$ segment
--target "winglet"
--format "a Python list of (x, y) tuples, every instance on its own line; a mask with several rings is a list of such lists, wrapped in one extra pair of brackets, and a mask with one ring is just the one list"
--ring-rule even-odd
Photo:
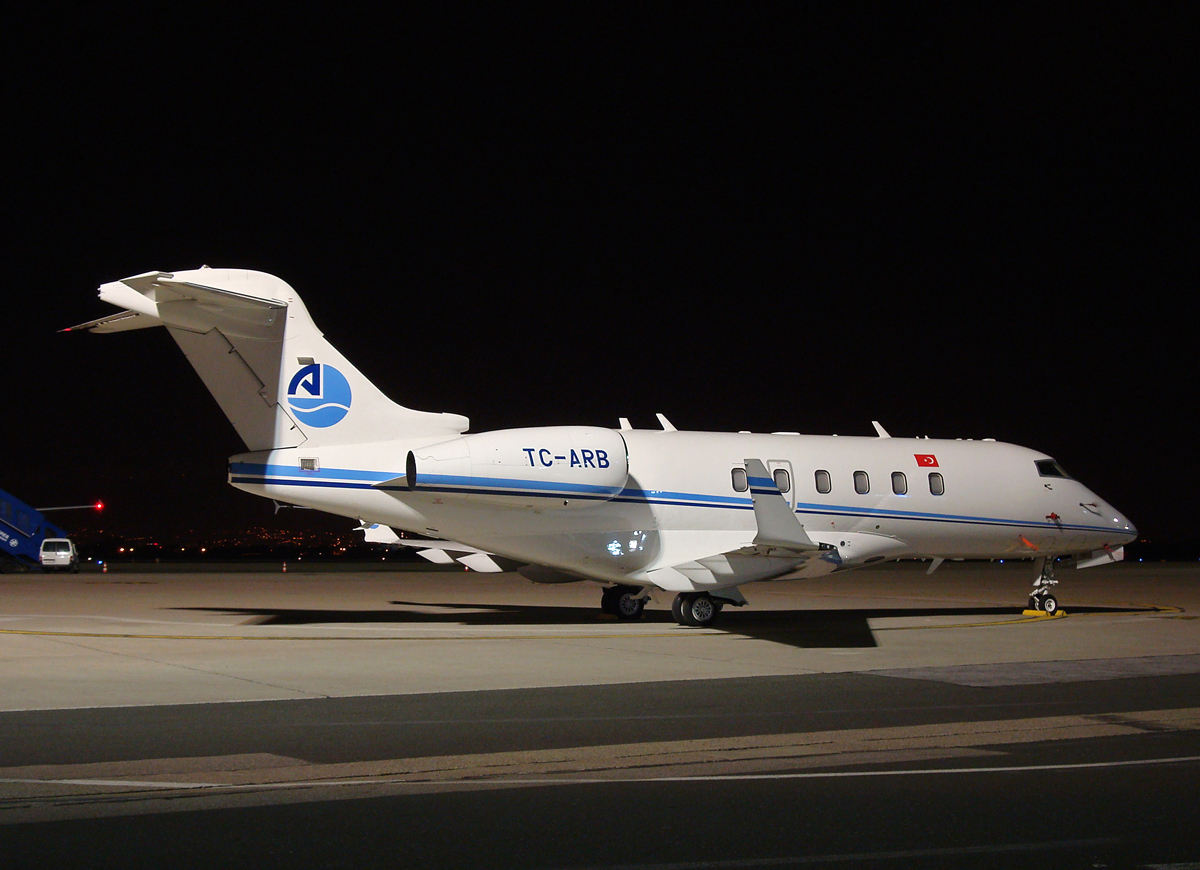
[(799, 551), (817, 550), (821, 547), (809, 537), (767, 470), (761, 459), (744, 459), (748, 478), (757, 530), (753, 543), (761, 547)]
[(872, 421), (872, 424), (880, 438), (891, 438), (891, 436), (878, 421)]

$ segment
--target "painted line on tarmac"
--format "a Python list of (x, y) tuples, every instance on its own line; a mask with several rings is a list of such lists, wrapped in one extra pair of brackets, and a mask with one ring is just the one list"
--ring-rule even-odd
[[(948, 768), (862, 771), (834, 771), (768, 774), (722, 774), (707, 776), (654, 777), (643, 779), (620, 781), (653, 782), (678, 782), (764, 780), (819, 779), (867, 777), (1002, 773), (1009, 772), (1034, 772), (1129, 767), (1192, 763), (1200, 762), (1200, 756), (1177, 757), (1094, 762), (1009, 766), (995, 766), (972, 768)], [(583, 779), (576, 782), (612, 782), (613, 780), (591, 780)], [(510, 780), (497, 780), (497, 782), (513, 782)]]
[[(152, 759), (130, 762), (53, 765), (34, 768), (0, 768), (0, 781), (54, 784), (137, 784), (153, 768), (181, 787), (197, 771), (203, 781), (188, 787), (295, 787), (320, 784), (343, 785), (358, 783), (466, 784), (637, 781), (708, 781), (839, 777), (1107, 767), (1163, 763), (1163, 759), (1042, 764), (1017, 767), (927, 766), (936, 762), (995, 754), (1001, 746), (1200, 730), (1200, 707), (1137, 711), (1118, 714), (1054, 716), (836, 730), (611, 744), (316, 764), (281, 756), (246, 755)], [(774, 770), (728, 769), (727, 764), (774, 764)], [(874, 770), (864, 770), (863, 764), (878, 765)], [(1171, 760), (1200, 760), (1199, 756)]]
[[(901, 626), (873, 628), (872, 631), (888, 631), (984, 627), (1046, 622), (1068, 617), (1068, 611), (1060, 610), (1053, 614), (1025, 610), (1020, 618), (982, 622), (960, 623), (936, 625)], [(1186, 612), (1181, 608), (1171, 605), (1139, 604), (1105, 605), (1134, 608), (1148, 616), (1184, 618), (1175, 615)], [(1105, 615), (1101, 613), (1077, 611), (1072, 615), (1076, 618)]]
[(1067, 613), (1061, 610), (1053, 614), (1040, 613), (1036, 615), (1028, 615), (1013, 619), (979, 622), (909, 626), (895, 626), (872, 628), (872, 631), (932, 630), (947, 629), (987, 627), (1009, 625), (1030, 624), (1067, 618)]
[(403, 635), (383, 635), (361, 636), (338, 635), (332, 636), (310, 635), (189, 635), (82, 632), (0, 629), (0, 635), (16, 635), (83, 638), (174, 640), (304, 641), (385, 641), (514, 640), (629, 639), (679, 637), (699, 637), (721, 635), (728, 632), (712, 629), (681, 629), (659, 633), (620, 633), (474, 635), (465, 633), (453, 635), (442, 634), (421, 636)]
[[(585, 633), (509, 634), (470, 634), (468, 628), (460, 629), (461, 633), (445, 634), (446, 628), (442, 626), (440, 634), (414, 636), (401, 634), (356, 636), (352, 635), (202, 635), (5, 629), (0, 629), (0, 635), (91, 638), (174, 640), (310, 641), (377, 640), (395, 641), (490, 640), (630, 639), (655, 638), (704, 637), (729, 634), (741, 636), (742, 632), (715, 627), (701, 628), (679, 626), (663, 631), (635, 632), (597, 632), (586, 628)], [(1023, 615), (1017, 618), (976, 622), (898, 626), (869, 627), (872, 632), (980, 628), (1042, 623), (1067, 618), (1068, 612), (1061, 610), (1054, 614)], [(1186, 619), (1183, 609), (1169, 605), (1136, 604), (1127, 606), (1142, 608), (1154, 615)], [(3, 617), (1, 622), (29, 617)], [(1075, 617), (1099, 615), (1076, 612)], [(136, 621), (117, 618), (112, 618), (116, 621)], [(314, 625), (314, 631), (322, 627)]]
[(142, 781), (114, 779), (45, 779), (23, 778), (0, 778), (0, 784), (72, 785), (114, 787), (144, 789), (161, 789), (168, 790), (214, 788), (228, 788), (228, 786), (217, 783)]
[(805, 772), (624, 777), (530, 776), (509, 777), (420, 780), (394, 776), (341, 779), (312, 779), (281, 782), (237, 783), (139, 781), (112, 779), (68, 779), (0, 778), (0, 783), (50, 785), (77, 785), (158, 789), (210, 789), (228, 792), (391, 785), (410, 787), (440, 787), (466, 785), (484, 787), (510, 786), (597, 785), (646, 783), (701, 783), (915, 776), (1043, 772), (1105, 769), (1195, 763), (1200, 762), (1200, 756), (1177, 757), (1093, 762), (958, 768), (913, 768), (896, 770), (814, 771)]

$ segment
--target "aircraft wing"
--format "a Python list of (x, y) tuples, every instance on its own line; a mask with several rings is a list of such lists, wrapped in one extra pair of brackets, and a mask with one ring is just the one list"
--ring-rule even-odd
[(753, 544), (735, 550), (648, 571), (644, 576), (645, 581), (670, 592), (686, 592), (719, 589), (726, 593), (735, 592), (734, 587), (753, 582), (820, 576), (831, 573), (843, 565), (836, 548), (823, 548), (801, 552), (774, 550), (768, 555), (762, 553)]
[(645, 579), (664, 590), (680, 592), (722, 588), (730, 599), (737, 591), (730, 588), (744, 583), (801, 576), (818, 576), (832, 572), (842, 565), (842, 561), (836, 548), (812, 541), (773, 479), (762, 460), (749, 458), (744, 460), (757, 528), (754, 539), (735, 549), (647, 572)]

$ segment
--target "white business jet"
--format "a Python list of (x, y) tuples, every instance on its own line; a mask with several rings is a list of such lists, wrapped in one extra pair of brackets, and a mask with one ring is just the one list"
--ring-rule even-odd
[[(368, 538), (412, 545), (434, 562), (457, 560), (477, 570), (500, 570), (508, 560), (533, 582), (595, 581), (604, 585), (601, 609), (620, 618), (638, 618), (653, 589), (674, 593), (672, 613), (680, 625), (709, 626), (725, 604), (746, 604), (739, 587), (752, 582), (812, 577), (890, 559), (927, 558), (933, 571), (944, 559), (1023, 558), (1038, 561), (1030, 606), (1055, 613), (1054, 561), (1075, 556), (1078, 568), (1118, 560), (1137, 533), (1128, 520), (1043, 453), (992, 440), (976, 441), (893, 438), (876, 422), (877, 438), (678, 431), (659, 414), (660, 430), (574, 426), (514, 429), (469, 434), (467, 417), (411, 410), (389, 400), (322, 336), (297, 293), (281, 279), (257, 271), (204, 268), (171, 273), (150, 272), (100, 286), (99, 295), (123, 311), (70, 329), (112, 332), (165, 325), (249, 448), (229, 461), (231, 485), (274, 500), (358, 519)], [(401, 539), (395, 529), (418, 537)]]

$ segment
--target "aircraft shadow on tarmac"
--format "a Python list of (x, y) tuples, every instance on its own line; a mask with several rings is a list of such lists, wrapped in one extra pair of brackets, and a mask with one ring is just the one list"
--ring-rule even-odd
[[(284, 626), (351, 624), (407, 625), (528, 626), (619, 624), (611, 617), (601, 616), (595, 608), (583, 607), (489, 604), (430, 604), (425, 602), (391, 601), (400, 609), (356, 610), (192, 607), (175, 609), (247, 616), (244, 625)], [(714, 627), (728, 634), (774, 642), (801, 648), (871, 648), (879, 646), (868, 621), (887, 617), (913, 619), (955, 617), (960, 619), (994, 621), (1021, 616), (1019, 607), (978, 606), (911, 607), (850, 609), (742, 611), (727, 607)], [(1082, 606), (1069, 608), (1073, 614), (1154, 612), (1154, 607)], [(645, 610), (641, 622), (677, 628), (666, 610)], [(913, 627), (939, 627), (914, 623)]]

